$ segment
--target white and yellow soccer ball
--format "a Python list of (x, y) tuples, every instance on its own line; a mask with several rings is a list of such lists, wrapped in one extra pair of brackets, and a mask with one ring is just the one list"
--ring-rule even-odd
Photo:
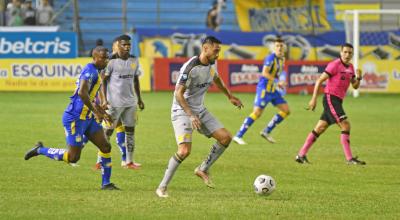
[(267, 196), (271, 194), (275, 189), (276, 187), (276, 183), (274, 179), (270, 176), (263, 174), (257, 177), (254, 182), (254, 189), (256, 194)]

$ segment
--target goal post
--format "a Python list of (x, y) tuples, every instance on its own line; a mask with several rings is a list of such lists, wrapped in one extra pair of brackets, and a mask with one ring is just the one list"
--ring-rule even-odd
[[(363, 54), (359, 46), (369, 46), (373, 45), (377, 47), (373, 52), (378, 59), (395, 59), (389, 56), (389, 53), (379, 47), (383, 45), (394, 44), (391, 41), (398, 39), (398, 44), (400, 47), (400, 10), (396, 9), (377, 9), (373, 10), (345, 10), (343, 19), (346, 36), (346, 41), (352, 43), (354, 47), (354, 51), (353, 64), (355, 69), (359, 68), (360, 59), (363, 59)], [(359, 90), (353, 90), (353, 97), (359, 97)], [(394, 43), (395, 47), (397, 42)]]

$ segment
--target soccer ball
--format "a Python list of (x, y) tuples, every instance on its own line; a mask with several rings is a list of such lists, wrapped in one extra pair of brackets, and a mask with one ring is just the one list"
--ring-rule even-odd
[(254, 189), (256, 194), (268, 196), (269, 195), (275, 190), (276, 186), (275, 180), (270, 176), (263, 174), (257, 177), (254, 182)]

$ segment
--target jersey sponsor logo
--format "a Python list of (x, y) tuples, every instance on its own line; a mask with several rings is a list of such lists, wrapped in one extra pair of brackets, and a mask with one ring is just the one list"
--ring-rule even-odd
[(121, 79), (129, 79), (133, 78), (133, 74), (127, 74), (125, 75), (119, 75), (118, 77)]
[(195, 87), (199, 88), (203, 88), (208, 86), (211, 85), (211, 82), (204, 82), (206, 83), (196, 84)]

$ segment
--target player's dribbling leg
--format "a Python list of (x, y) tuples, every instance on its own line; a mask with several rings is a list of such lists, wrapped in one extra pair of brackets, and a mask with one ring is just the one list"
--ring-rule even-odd
[(168, 163), (168, 165), (163, 178), (156, 191), (156, 193), (158, 196), (163, 198), (168, 197), (167, 188), (169, 183), (172, 179), (174, 175), (175, 172), (187, 156), (189, 156), (191, 149), (191, 144), (192, 143), (189, 142), (185, 143), (181, 143), (178, 148), (178, 152), (173, 155), (170, 159)]
[(107, 140), (102, 129), (99, 124), (99, 128), (93, 128), (93, 130), (96, 130), (88, 136), (90, 141), (99, 148), (99, 154), (102, 173), (102, 185), (101, 189), (104, 190), (119, 190), (119, 188), (117, 187), (112, 183), (110, 181), (112, 171), (111, 154), (111, 146), (109, 142)]
[(229, 145), (232, 139), (232, 136), (229, 131), (228, 132), (225, 128), (221, 128), (213, 132), (211, 136), (218, 141), (212, 145), (210, 152), (207, 157), (202, 163), (200, 166), (195, 169), (195, 175), (196, 175), (203, 179), (204, 183), (210, 188), (214, 188), (214, 186), (209, 175), (208, 171), (210, 168), (216, 161), (224, 152)]

